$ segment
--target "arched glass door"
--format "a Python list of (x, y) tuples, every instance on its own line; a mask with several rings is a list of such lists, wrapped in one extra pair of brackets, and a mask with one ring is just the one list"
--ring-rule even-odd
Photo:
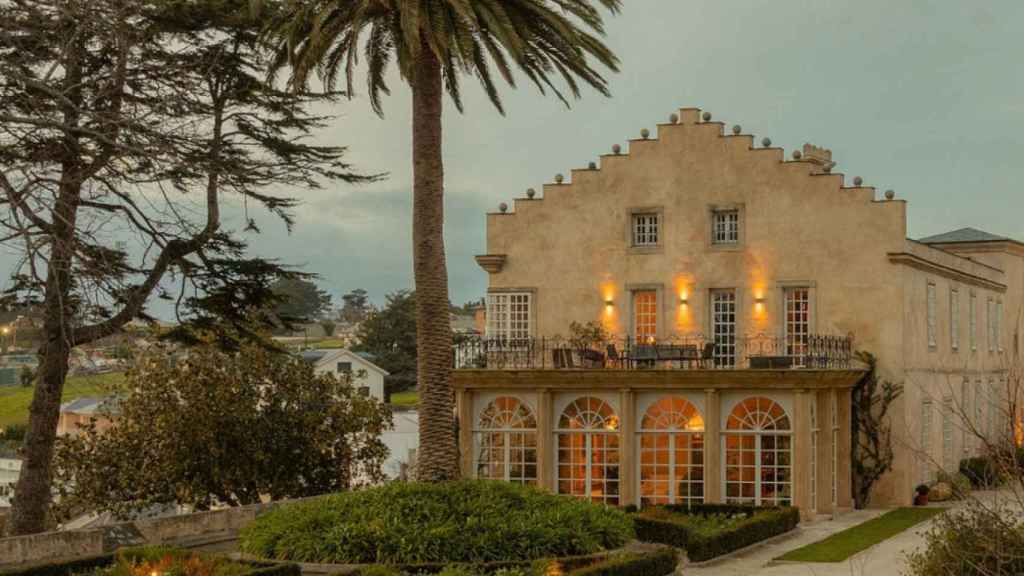
[(537, 484), (537, 431), (536, 419), (532, 410), (525, 404), (515, 397), (498, 397), (487, 405), (480, 415), (474, 433), (477, 448), (475, 466), (477, 478), (503, 480), (521, 484), (533, 485)]
[(760, 505), (789, 505), (792, 501), (792, 444), (790, 419), (783, 408), (775, 401), (764, 397), (752, 397), (739, 402), (730, 413), (723, 433), (725, 456), (725, 489), (727, 501)]
[(556, 432), (558, 439), (557, 470), (557, 492), (613, 505), (619, 505), (619, 419), (609, 404), (599, 398), (586, 396), (576, 399), (568, 405), (560, 416)]
[(676, 396), (665, 396), (652, 403), (645, 411), (638, 432), (640, 448), (640, 506), (663, 504), (687, 504), (704, 502), (704, 476), (703, 441), (704, 421), (694, 405), (684, 398)]

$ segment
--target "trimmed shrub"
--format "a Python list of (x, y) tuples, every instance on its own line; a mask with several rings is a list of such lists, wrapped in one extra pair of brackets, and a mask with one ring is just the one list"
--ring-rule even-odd
[(996, 464), (990, 457), (977, 457), (967, 458), (960, 461), (959, 469), (961, 473), (965, 475), (973, 486), (977, 488), (989, 487), (993, 486), (998, 482), (999, 474)]
[[(156, 546), (122, 548), (115, 553), (80, 558), (67, 561), (56, 562), (9, 570), (0, 570), (1, 576), (65, 576), (95, 574), (131, 576), (137, 572), (136, 565), (146, 563), (156, 563), (170, 559), (178, 561), (192, 559), (202, 559), (204, 565), (197, 569), (210, 576), (300, 576), (300, 567), (292, 563), (273, 563), (242, 561), (235, 561), (182, 549)], [(158, 570), (162, 573), (186, 576), (190, 573), (177, 565), (167, 570)]]
[(666, 576), (674, 573), (678, 560), (675, 550), (668, 548), (644, 554), (632, 553), (617, 555), (599, 563), (568, 572), (570, 576)]
[(1009, 509), (989, 509), (985, 505), (969, 502), (963, 509), (953, 509), (937, 516), (924, 536), (925, 546), (908, 553), (906, 573), (911, 576), (1016, 576), (1024, 573), (1024, 525), (1018, 511)]
[(326, 563), (381, 563), (385, 564), (511, 562), (531, 561), (535, 559), (590, 554), (622, 546), (634, 536), (631, 519), (620, 510), (505, 482), (493, 481), (461, 481), (435, 484), (394, 483), (370, 489), (332, 495), (281, 506), (262, 515), (240, 532), (240, 550), (256, 556), (281, 560)]
[(704, 504), (689, 507), (677, 506), (658, 507), (644, 511), (634, 516), (634, 525), (640, 541), (655, 542), (685, 549), (690, 560), (694, 562), (706, 561), (787, 532), (795, 528), (799, 522), (799, 509), (795, 507), (759, 507), (722, 504)]

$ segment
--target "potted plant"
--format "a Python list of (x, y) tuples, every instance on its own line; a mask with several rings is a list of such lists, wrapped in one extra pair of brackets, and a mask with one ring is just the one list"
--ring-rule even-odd
[(916, 487), (915, 491), (914, 504), (916, 506), (926, 506), (929, 502), (929, 496), (930, 488), (925, 484), (921, 484)]

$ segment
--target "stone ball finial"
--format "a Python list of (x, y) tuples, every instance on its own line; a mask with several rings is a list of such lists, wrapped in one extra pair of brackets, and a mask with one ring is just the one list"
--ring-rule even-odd
[(501, 213), (506, 213), (508, 209), (508, 204), (504, 202), (503, 202), (499, 204), (499, 209)]
[(799, 160), (802, 158), (802, 154), (800, 150), (795, 150), (792, 152), (792, 156), (794, 160)]
[(890, 189), (889, 189), (885, 191), (885, 198), (888, 200), (893, 200), (895, 196), (895, 194), (894, 190)]
[(853, 180), (853, 184), (858, 187), (862, 185), (863, 184), (863, 180), (860, 176), (856, 176)]
[(612, 150), (613, 154), (618, 155), (621, 153), (621, 147), (619, 144), (615, 144), (612, 146)]
[(702, 113), (702, 118), (704, 122), (709, 122), (712, 118), (712, 114), (706, 111)]
[(554, 179), (556, 184), (562, 184), (564, 180), (564, 176), (560, 173), (555, 175)]
[(645, 140), (649, 138), (650, 134), (649, 130), (647, 128), (643, 128), (640, 132), (641, 137)]
[(597, 168), (597, 164), (594, 162), (592, 161), (588, 163), (588, 169), (591, 170), (596, 170)]
[(536, 196), (536, 192), (534, 188), (528, 188), (526, 192), (527, 198), (532, 199)]
[(772, 143), (771, 139), (765, 136), (762, 140), (762, 145), (765, 149), (766, 148), (770, 147)]
[(673, 113), (669, 116), (669, 120), (671, 124), (677, 124), (679, 119), (679, 118), (678, 114), (674, 113)]
[(830, 173), (833, 167), (831, 163), (827, 163), (822, 166), (822, 170), (826, 173)]
[(741, 126), (737, 124), (732, 126), (732, 132), (734, 135), (738, 135), (742, 132), (742, 128)]

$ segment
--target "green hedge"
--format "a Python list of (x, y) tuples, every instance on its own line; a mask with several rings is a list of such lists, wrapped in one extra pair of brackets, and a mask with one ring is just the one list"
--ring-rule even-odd
[(240, 532), (240, 550), (258, 557), (291, 561), (346, 564), (393, 564), (513, 562), (591, 554), (623, 547), (634, 535), (630, 518), (620, 510), (505, 482), (491, 481), (464, 481), (434, 484), (396, 483), (283, 505), (260, 516)]
[[(768, 539), (794, 529), (799, 522), (799, 509), (795, 507), (761, 507), (721, 504), (701, 504), (689, 507), (679, 506), (666, 506), (634, 515), (634, 526), (639, 540), (664, 544), (685, 549), (691, 562), (702, 562)], [(723, 527), (704, 528), (700, 519), (718, 515), (741, 518)]]
[[(138, 562), (155, 561), (169, 555), (175, 558), (197, 554), (195, 552), (169, 547), (143, 546), (123, 548), (114, 553), (84, 557), (65, 561), (59, 561), (0, 571), (0, 576), (68, 576), (92, 573), (97, 569), (112, 566), (119, 558)], [(293, 563), (271, 563), (231, 560), (232, 564), (240, 564), (251, 569), (244, 572), (244, 576), (300, 576), (301, 571), (298, 565)]]
[[(425, 576), (435, 574), (439, 576), (507, 576), (541, 576), (553, 573), (563, 574), (567, 576), (666, 576), (673, 574), (678, 563), (677, 553), (674, 548), (667, 547), (643, 552), (627, 552), (619, 554), (605, 554), (565, 558), (554, 561), (543, 561), (508, 563), (460, 564), (441, 566), (396, 566), (379, 565), (367, 567), (358, 572), (358, 576)], [(551, 570), (556, 563), (558, 570)]]
[(643, 554), (629, 553), (615, 556), (597, 564), (577, 569), (567, 573), (571, 576), (666, 576), (674, 573), (678, 562), (675, 550), (669, 548)]

